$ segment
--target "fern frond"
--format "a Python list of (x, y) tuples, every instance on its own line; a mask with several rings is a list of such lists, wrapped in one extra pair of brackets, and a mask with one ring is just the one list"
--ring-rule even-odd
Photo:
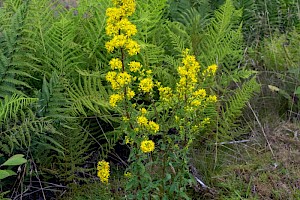
[(37, 101), (37, 98), (28, 98), (16, 95), (15, 93), (14, 95), (10, 96), (12, 97), (7, 96), (2, 100), (0, 100), (0, 123), (11, 117), (16, 114), (19, 110), (21, 110), (34, 102)]
[(63, 17), (57, 22), (55, 22), (46, 34), (45, 46), (46, 48), (46, 54), (44, 55), (45, 67), (50, 68), (47, 70), (55, 70), (62, 74), (69, 76), (74, 72), (76, 67), (80, 65), (81, 61), (80, 60), (82, 54), (78, 53), (78, 49), (76, 43), (74, 43), (75, 35), (75, 30), (74, 23), (69, 18)]
[(0, 126), (1, 146), (3, 145), (2, 151), (7, 154), (11, 154), (16, 149), (26, 149), (31, 146), (32, 141), (33, 141), (32, 137), (41, 137), (44, 133), (49, 132), (55, 133), (53, 126), (51, 121), (36, 118), (34, 112), (29, 108), (24, 108), (20, 110), (11, 117), (6, 119)]
[(79, 2), (77, 9), (79, 14), (73, 19), (76, 24), (76, 30), (77, 36), (75, 41), (78, 45), (78, 48), (82, 49), (82, 54), (85, 55), (81, 58), (84, 62), (85, 68), (83, 69), (88, 69), (95, 70), (95, 66), (100, 66), (102, 62), (107, 64), (111, 55), (109, 55), (104, 47), (105, 43), (108, 39), (105, 33), (106, 20), (105, 11), (111, 5), (111, 1), (107, 0), (83, 0)]
[(80, 75), (79, 78), (78, 83), (74, 83), (69, 89), (69, 94), (71, 98), (72, 103), (72, 107), (75, 115), (84, 114), (82, 115), (88, 116), (88, 113), (91, 112), (97, 115), (105, 120), (111, 119), (110, 114), (110, 107), (108, 101), (109, 96), (106, 89), (103, 85), (101, 80), (101, 76), (97, 75), (97, 73), (88, 73), (83, 71), (79, 71)]
[[(172, 46), (168, 49), (166, 50), (173, 52), (175, 51), (177, 54), (177, 56), (181, 55), (184, 49), (189, 48), (192, 46), (190, 42), (191, 40), (189, 35), (186, 30), (186, 27), (180, 23), (176, 22), (169, 22), (166, 27), (166, 28), (168, 31), (168, 39), (170, 42)], [(171, 55), (174, 55), (174, 53), (171, 53)]]
[(56, 72), (53, 72), (49, 81), (50, 82), (47, 81), (45, 77), (44, 76), (43, 82), (42, 89), (39, 93), (38, 111), (37, 112), (39, 116), (46, 117), (50, 118), (54, 120), (65, 120), (65, 119), (70, 117), (72, 111), (71, 110), (71, 103), (69, 99), (65, 94), (67, 90), (67, 80), (63, 77), (57, 75)]
[(231, 0), (226, 0), (225, 4), (218, 9), (214, 12), (214, 19), (210, 23), (207, 28), (206, 32), (201, 41), (198, 48), (202, 52), (199, 59), (206, 66), (210, 65), (214, 63), (222, 64), (226, 69), (232, 69), (236, 64), (242, 58), (243, 48), (243, 39), (241, 29), (242, 27), (239, 21), (241, 16), (242, 12), (241, 10), (236, 10)]
[[(24, 68), (21, 67), (27, 64), (19, 58), (24, 54), (23, 50), (19, 45), (22, 41), (24, 37), (23, 26), (24, 28), (24, 23), (28, 10), (28, 1), (25, 1), (21, 4), (15, 5), (12, 3), (7, 5), (6, 9), (9, 9), (9, 5), (13, 7), (14, 12), (6, 15), (7, 19), (6, 18), (7, 23), (2, 24), (0, 27), (0, 90), (0, 97), (4, 98), (6, 94), (7, 95), (16, 94), (22, 95), (23, 93), (21, 88), (27, 88), (31, 87), (24, 81), (20, 80), (20, 77), (32, 77), (29, 73), (25, 72)], [(4, 12), (12, 12), (8, 10), (4, 10)]]
[(249, 101), (254, 94), (260, 90), (260, 86), (256, 81), (255, 77), (254, 77), (244, 83), (243, 83), (242, 87), (238, 89), (233, 91), (233, 95), (229, 97), (225, 104), (224, 110), (222, 112), (219, 121), (218, 132), (219, 130), (219, 136), (223, 139), (232, 139), (239, 135), (234, 132), (234, 128), (236, 127), (237, 120), (242, 114), (243, 109)]

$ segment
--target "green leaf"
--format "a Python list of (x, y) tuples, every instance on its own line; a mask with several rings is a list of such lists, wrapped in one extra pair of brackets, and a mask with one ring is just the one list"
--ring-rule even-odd
[(299, 95), (300, 95), (300, 86), (298, 86), (294, 93), (294, 94)]
[(165, 179), (165, 181), (167, 181), (171, 179), (171, 174), (167, 173)]
[(23, 158), (25, 156), (21, 154), (17, 154), (15, 155), (10, 158), (4, 163), (0, 166), (15, 166), (23, 164), (27, 162), (27, 160)]
[(10, 170), (0, 170), (0, 180), (13, 175), (17, 175), (16, 174), (14, 171)]

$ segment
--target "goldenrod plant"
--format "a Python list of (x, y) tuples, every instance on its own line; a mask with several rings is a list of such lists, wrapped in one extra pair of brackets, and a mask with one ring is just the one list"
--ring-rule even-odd
[[(164, 86), (156, 80), (148, 66), (134, 60), (135, 56), (140, 52), (141, 47), (133, 38), (137, 31), (136, 26), (130, 22), (129, 18), (135, 10), (135, 0), (113, 0), (114, 7), (108, 8), (106, 12), (107, 18), (106, 34), (112, 38), (105, 44), (106, 50), (116, 56), (109, 61), (110, 70), (106, 75), (106, 79), (110, 84), (113, 92), (110, 96), (109, 102), (112, 107), (120, 112), (122, 120), (120, 127), (125, 134), (123, 138), (123, 143), (128, 145), (131, 151), (129, 158), (130, 165), (127, 170), (126, 174), (130, 173), (129, 179), (125, 189), (129, 199), (135, 198), (139, 199), (156, 197), (163, 198), (189, 198), (186, 193), (188, 186), (193, 184), (193, 179), (189, 172), (189, 150), (198, 131), (210, 123), (210, 118), (205, 115), (205, 108), (216, 105), (217, 96), (209, 93), (206, 89), (201, 87), (203, 82), (214, 77), (218, 68), (216, 64), (203, 68), (187, 48), (183, 52), (181, 64), (177, 69), (179, 80), (174, 88)], [(98, 166), (98, 175), (103, 182), (107, 182), (107, 166), (102, 166), (102, 160)], [(173, 128), (177, 130), (175, 134), (167, 135), (168, 130)], [(168, 115), (170, 108), (172, 113)]]

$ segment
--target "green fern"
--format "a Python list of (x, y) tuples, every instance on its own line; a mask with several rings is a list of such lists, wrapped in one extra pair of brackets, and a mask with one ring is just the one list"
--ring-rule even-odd
[(199, 60), (206, 66), (210, 65), (213, 63), (217, 63), (224, 66), (223, 70), (229, 70), (235, 68), (236, 64), (241, 60), (243, 53), (243, 44), (242, 27), (239, 20), (242, 14), (242, 10), (236, 10), (231, 0), (227, 0), (221, 7), (214, 12), (214, 19), (212, 19), (205, 32), (206, 32), (199, 44), (198, 49), (202, 51)]
[(104, 47), (105, 43), (108, 39), (105, 33), (106, 20), (105, 11), (111, 5), (111, 1), (107, 0), (80, 0), (77, 7), (75, 12), (79, 11), (77, 17), (73, 17), (73, 21), (76, 25), (76, 31), (77, 35), (75, 41), (79, 47), (82, 51), (83, 56), (81, 60), (84, 62), (84, 68), (79, 69), (94, 70), (101, 69), (103, 63), (108, 63), (111, 55), (109, 55)]
[(247, 81), (239, 88), (233, 91), (233, 95), (232, 95), (226, 100), (224, 108), (222, 110), (220, 117), (218, 121), (218, 134), (219, 140), (228, 140), (233, 139), (241, 134), (241, 133), (236, 132), (234, 131), (236, 127), (238, 118), (242, 115), (242, 113), (243, 109), (253, 96), (254, 94), (260, 90), (260, 86), (256, 81), (255, 77), (254, 77)]
[[(20, 77), (31, 77), (23, 68), (26, 64), (21, 58), (24, 53), (27, 54), (23, 50), (19, 45), (22, 41), (24, 36), (24, 32), (22, 30), (26, 16), (28, 8), (28, 1), (24, 1), (21, 5), (10, 4), (6, 3), (6, 16), (7, 18), (3, 20), (10, 23), (1, 24), (0, 29), (0, 92), (0, 98), (4, 98), (5, 94), (6, 95), (16, 94), (23, 95), (22, 88), (29, 88), (28, 84), (20, 79)], [(10, 14), (9, 7), (12, 6), (14, 12)]]
[(98, 116), (103, 120), (108, 121), (113, 119), (110, 115), (110, 107), (108, 101), (109, 96), (101, 80), (104, 77), (98, 72), (92, 72), (92, 73), (85, 71), (79, 71), (79, 76), (78, 83), (74, 83), (69, 89), (69, 94), (71, 98), (72, 104), (72, 109), (75, 115), (82, 115), (89, 116), (88, 112)]
[(49, 81), (50, 82), (47, 81), (45, 77), (44, 78), (43, 82), (42, 89), (39, 94), (39, 99), (38, 108), (37, 114), (42, 117), (47, 117), (57, 121), (62, 120), (69, 117), (72, 110), (70, 101), (65, 94), (67, 90), (67, 85), (68, 83), (66, 79), (60, 76), (58, 76), (56, 72), (53, 72)]
[(16, 95), (17, 94), (15, 94), (10, 97), (6, 96), (5, 96), (3, 100), (0, 100), (0, 123), (4, 122), (7, 119), (11, 117), (24, 107), (26, 107), (33, 103), (33, 102), (37, 101), (37, 98), (28, 98)]

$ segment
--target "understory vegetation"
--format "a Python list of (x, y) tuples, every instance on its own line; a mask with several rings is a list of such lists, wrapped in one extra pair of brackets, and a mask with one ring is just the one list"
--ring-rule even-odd
[(0, 7), (0, 200), (70, 199), (74, 200), (141, 199), (279, 199), (300, 199), (300, 144), (299, 140), (300, 124), (300, 0), (73, 0), (2, 0)]

